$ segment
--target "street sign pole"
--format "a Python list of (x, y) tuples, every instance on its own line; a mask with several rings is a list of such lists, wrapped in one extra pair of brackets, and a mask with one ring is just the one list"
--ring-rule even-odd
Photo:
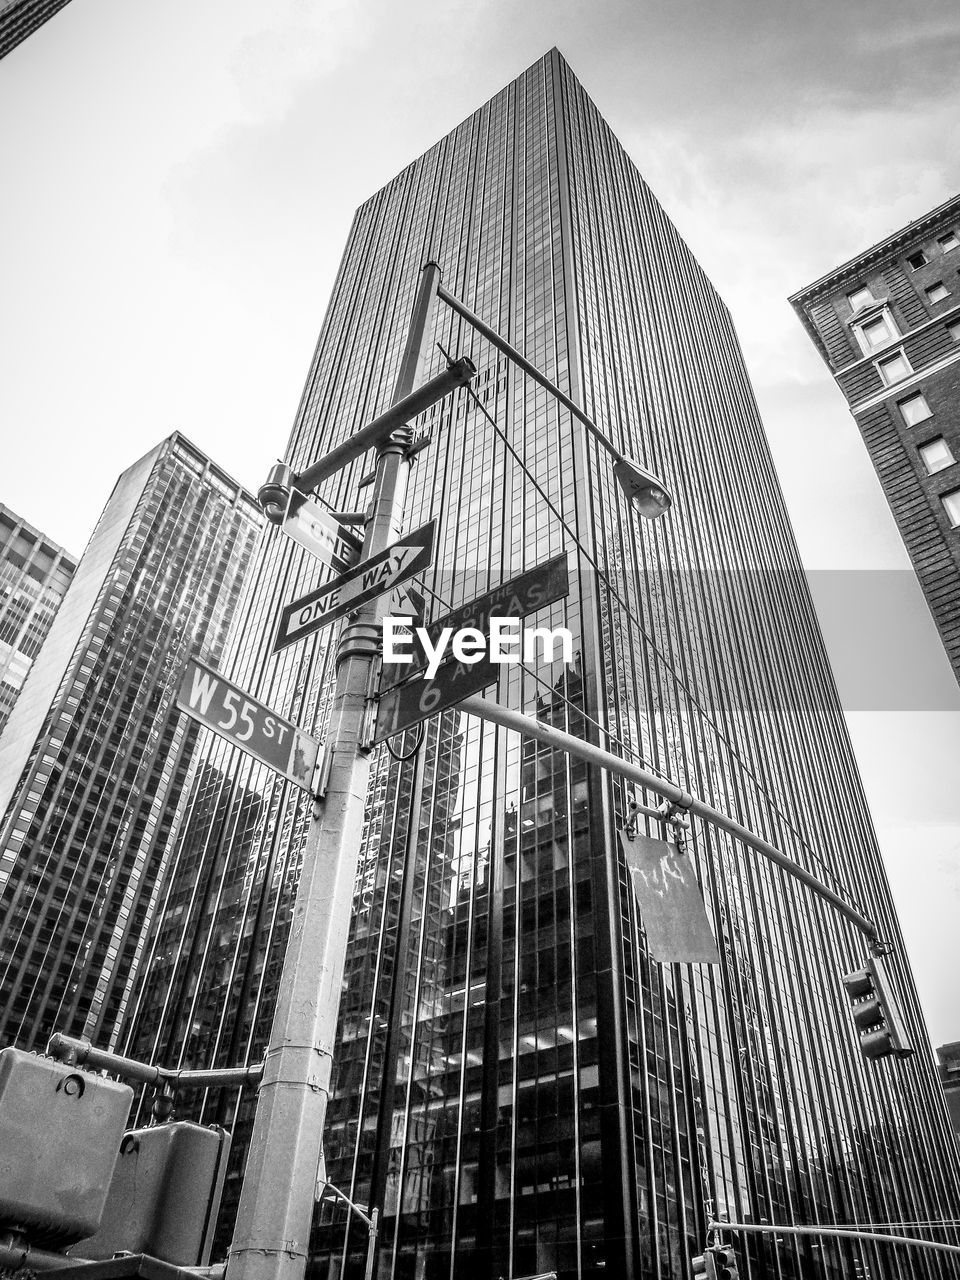
[[(389, 595), (362, 605), (342, 633), (337, 655), (337, 681), (326, 742), (330, 761), (324, 802), (308, 833), (247, 1161), (234, 1236), (227, 1264), (227, 1280), (301, 1280), (304, 1275), (331, 1072), (335, 1033), (369, 773), (368, 753), (359, 750), (371, 691), (371, 672)], [(386, 441), (379, 449), (372, 516), (367, 528), (362, 558), (374, 557), (398, 537), (409, 467), (406, 437)], [(432, 325), (439, 271), (429, 263), (422, 275), (393, 403), (408, 397), (415, 386)]]

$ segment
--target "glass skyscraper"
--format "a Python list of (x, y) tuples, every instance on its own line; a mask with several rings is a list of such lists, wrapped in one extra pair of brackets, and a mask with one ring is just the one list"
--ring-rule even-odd
[[(620, 450), (665, 478), (676, 501), (666, 518), (642, 525), (627, 507), (604, 455), (560, 406), (441, 305), (437, 343), (478, 364), (477, 395), (578, 538), (578, 548), (465, 392), (438, 405), (417, 423), (432, 439), (414, 463), (405, 527), (438, 519), (438, 551), (424, 585), (434, 613), (566, 550), (571, 593), (535, 620), (573, 631), (575, 663), (502, 671), (496, 698), (661, 771), (773, 842), (872, 916), (896, 949), (889, 962), (917, 1052), (910, 1060), (863, 1060), (840, 978), (865, 960), (864, 939), (808, 891), (722, 833), (696, 822), (686, 840), (720, 948), (720, 966), (662, 965), (650, 960), (616, 835), (632, 793), (610, 776), (454, 710), (428, 721), (422, 747), (407, 761), (377, 749), (356, 887), (325, 1148), (326, 1176), (358, 1202), (382, 1209), (379, 1278), (519, 1277), (553, 1269), (562, 1277), (687, 1277), (711, 1216), (779, 1223), (942, 1223), (960, 1218), (957, 1157), (873, 832), (781, 495), (728, 311), (557, 50), (551, 51), (358, 209), (285, 457), (298, 472), (389, 404), (421, 265), (435, 257), (449, 289), (584, 406)], [(118, 1049), (174, 1067), (257, 1062), (266, 1042), (310, 801), (284, 780), (214, 739), (202, 753)], [(279, 609), (317, 583), (317, 562), (270, 529), (225, 674), (321, 737), (332, 687), (334, 634), (270, 655)], [(774, 1277), (958, 1276), (946, 1254), (897, 1255), (886, 1246), (754, 1236), (737, 1241), (742, 1275)], [(318, 1211), (310, 1275), (362, 1275), (363, 1228), (328, 1208)], [(250, 1103), (208, 1090), (194, 1114), (233, 1124), (239, 1151), (250, 1129)], [(325, 483), (320, 496), (336, 510), (362, 507), (367, 458)]]
[(4, 727), (76, 570), (76, 559), (0, 503), (0, 734)]
[(164, 867), (166, 845), (182, 809), (182, 790), (199, 729), (172, 705), (185, 663), (193, 653), (215, 662), (220, 657), (263, 520), (254, 499), (179, 434), (173, 434), (121, 475), (98, 523), (0, 741), (0, 1044), (41, 1050), (54, 1030), (87, 1035), (101, 1046), (110, 1044), (125, 1006)]

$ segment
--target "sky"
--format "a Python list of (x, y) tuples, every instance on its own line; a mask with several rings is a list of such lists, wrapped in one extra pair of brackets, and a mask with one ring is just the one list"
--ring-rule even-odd
[(360, 203), (552, 46), (559, 47), (719, 290), (733, 314), (827, 642), (934, 1045), (960, 1039), (960, 786), (960, 697), (862, 442), (837, 388), (786, 301), (787, 296), (960, 191), (960, 11), (952, 0), (523, 0), (74, 0), (0, 63), (0, 423), (3, 441), (0, 501), (79, 555), (119, 472), (176, 428), (254, 491), (286, 443), (353, 213)]

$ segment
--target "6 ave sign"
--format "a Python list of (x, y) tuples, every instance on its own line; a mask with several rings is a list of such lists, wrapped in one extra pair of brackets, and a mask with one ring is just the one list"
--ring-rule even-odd
[(187, 665), (176, 699), (176, 705), (193, 718), (252, 755), (304, 789), (311, 790), (320, 748), (318, 742), (231, 683), (214, 670), (192, 659)]
[(464, 663), (455, 660), (445, 663), (432, 680), (415, 679), (392, 688), (380, 697), (377, 712), (377, 719), (372, 742), (378, 743), (456, 704), (465, 698), (486, 688), (497, 681), (500, 671), (499, 665), (483, 658), (477, 663)]

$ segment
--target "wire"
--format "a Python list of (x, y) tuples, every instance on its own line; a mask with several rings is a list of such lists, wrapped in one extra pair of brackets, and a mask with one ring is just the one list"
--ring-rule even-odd
[[(522, 661), (518, 661), (517, 665), (530, 677), (577, 714), (581, 718), (599, 730), (610, 742), (617, 746), (628, 756), (632, 757), (636, 762), (667, 781), (673, 781), (668, 775), (647, 760), (636, 748), (620, 739), (606, 726), (592, 717), (580, 706), (562, 693), (545, 678), (539, 675)], [(448, 612), (453, 612), (453, 606), (439, 593), (429, 586), (420, 578), (414, 577), (413, 581), (424, 588)]]
[(403, 763), (412, 759), (420, 749), (423, 743), (425, 734), (424, 723), (421, 723), (418, 727), (416, 743), (410, 751), (404, 754), (398, 753), (391, 745), (391, 739), (385, 739), (385, 743), (388, 752), (394, 760)]
[[(710, 727), (771, 808), (781, 819), (809, 856), (833, 881), (838, 890), (852, 905), (856, 905), (847, 888), (828, 865), (815, 853), (803, 835), (796, 829), (725, 735), (645, 629), (595, 558), (584, 546), (510, 442), (505, 432), (494, 419), (471, 386), (467, 385), (466, 392), (502, 441), (505, 447), (544, 500), (565, 531), (603, 582), (608, 592), (619, 604), (627, 617), (684, 692), (692, 706)], [(449, 359), (446, 352), (440, 347), (441, 352)]]

